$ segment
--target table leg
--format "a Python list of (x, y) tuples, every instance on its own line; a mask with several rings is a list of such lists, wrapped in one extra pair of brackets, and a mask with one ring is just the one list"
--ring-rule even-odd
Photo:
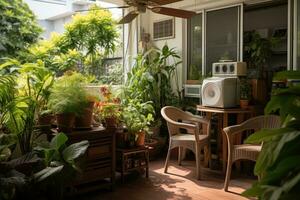
[[(222, 158), (223, 159), (222, 166), (223, 164), (222, 169), (222, 171), (225, 175), (226, 171), (227, 156), (228, 150), (227, 143), (227, 139), (225, 134), (223, 130), (222, 131), (222, 148), (223, 146), (222, 151), (223, 149)], [(223, 115), (223, 128), (227, 127), (228, 125), (228, 115), (229, 114), (225, 113)]]
[[(204, 167), (212, 167), (210, 166), (209, 165), (209, 160), (208, 155), (212, 152), (207, 152), (210, 150), (206, 145), (204, 148)], [(208, 112), (207, 112), (205, 117), (207, 118), (205, 119), (211, 120), (212, 116), (212, 113)], [(207, 127), (204, 127), (203, 129), (204, 133), (207, 129)], [(209, 144), (210, 146), (210, 142), (209, 140)]]
[(146, 161), (146, 178), (149, 178), (149, 151), (147, 150), (145, 151)]
[(223, 129), (222, 131), (223, 127), (223, 115), (222, 113), (218, 113), (218, 128), (217, 126), (218, 130), (217, 143), (217, 151), (219, 160), (221, 160), (223, 151), (222, 144), (222, 135)]
[(121, 163), (122, 163), (121, 176), (121, 182), (124, 183), (124, 179), (125, 165), (125, 160), (127, 159), (124, 159), (124, 155), (122, 153), (121, 160), (122, 158)]
[[(241, 124), (244, 120), (244, 116), (245, 117), (243, 113), (239, 113), (238, 115), (237, 113), (237, 124)], [(237, 145), (242, 143), (242, 134), (237, 134), (235, 137), (235, 144), (237, 144)], [(241, 161), (236, 161), (235, 164), (237, 171), (240, 171), (241, 167)]]

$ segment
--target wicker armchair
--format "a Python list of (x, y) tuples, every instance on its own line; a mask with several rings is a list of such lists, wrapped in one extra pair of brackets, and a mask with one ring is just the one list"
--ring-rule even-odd
[(281, 124), (280, 121), (280, 117), (275, 115), (267, 115), (265, 116), (258, 116), (250, 119), (244, 122), (239, 125), (230, 126), (223, 129), (226, 135), (227, 139), (228, 149), (228, 153), (227, 168), (225, 181), (224, 188), (225, 191), (228, 191), (228, 187), (231, 175), (232, 165), (235, 161), (244, 159), (245, 160), (251, 160), (255, 162), (262, 147), (261, 143), (256, 145), (254, 144), (246, 144), (234, 145), (233, 139), (236, 134), (240, 134), (245, 133), (246, 130), (252, 130), (257, 131), (264, 128), (269, 128), (267, 129), (275, 128), (279, 128)]
[[(167, 173), (168, 165), (169, 160), (171, 151), (174, 148), (179, 147), (178, 160), (178, 164), (181, 165), (182, 154), (183, 148), (187, 148), (194, 152), (196, 159), (196, 165), (197, 179), (200, 179), (200, 155), (201, 149), (207, 146), (208, 150), (208, 158), (210, 162), (210, 145), (209, 141), (210, 137), (210, 121), (201, 117), (193, 115), (189, 113), (183, 111), (175, 107), (169, 106), (165, 106), (167, 107), (162, 108), (161, 113), (163, 117), (167, 122), (168, 129), (169, 135), (169, 147), (167, 156), (165, 164), (165, 168), (164, 172)], [(180, 129), (185, 129), (187, 132), (187, 134), (180, 133)]]

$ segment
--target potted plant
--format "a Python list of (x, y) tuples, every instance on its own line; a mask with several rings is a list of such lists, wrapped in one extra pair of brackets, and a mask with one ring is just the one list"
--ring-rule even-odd
[(112, 90), (111, 86), (110, 86), (105, 85), (100, 87), (100, 101), (96, 103), (95, 107), (95, 111), (94, 113), (99, 122), (103, 122), (104, 123), (106, 127), (112, 127), (116, 128), (118, 125), (121, 112), (120, 109), (120, 99), (116, 97), (115, 96), (112, 92)]
[(87, 106), (89, 103), (87, 96), (88, 96), (86, 90), (84, 89), (80, 80), (77, 76), (71, 75), (64, 75), (64, 76), (56, 80), (51, 91), (48, 104), (50, 109), (56, 116), (57, 124), (59, 131), (66, 132), (71, 132), (75, 122), (75, 115), (79, 116)]
[(83, 102), (85, 106), (84, 106), (82, 111), (76, 116), (75, 117), (75, 127), (80, 129), (81, 128), (91, 128), (92, 123), (93, 119), (93, 112), (95, 101), (95, 97), (89, 94), (87, 94), (85, 103)]
[(127, 105), (124, 105), (121, 115), (121, 118), (125, 125), (127, 129), (128, 136), (128, 140), (129, 146), (144, 146), (145, 142), (145, 135), (149, 129), (149, 125), (153, 120), (153, 107), (150, 102), (141, 103), (135, 100), (131, 100)]
[(248, 108), (249, 102), (249, 101), (251, 98), (251, 86), (247, 79), (241, 79), (240, 84), (240, 107), (245, 109)]

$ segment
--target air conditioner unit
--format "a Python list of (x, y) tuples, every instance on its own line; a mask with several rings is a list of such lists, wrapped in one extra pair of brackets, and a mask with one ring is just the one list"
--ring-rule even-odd
[(224, 108), (236, 107), (239, 103), (239, 79), (235, 77), (211, 77), (213, 78), (208, 78), (203, 80), (202, 89), (202, 105), (205, 106)]
[(201, 96), (201, 85), (195, 85), (185, 84), (184, 87), (184, 95), (185, 97), (189, 97), (200, 98)]
[(213, 63), (212, 70), (212, 75), (215, 77), (233, 77), (242, 76), (246, 76), (247, 72), (247, 64), (244, 62), (221, 62), (219, 63)]

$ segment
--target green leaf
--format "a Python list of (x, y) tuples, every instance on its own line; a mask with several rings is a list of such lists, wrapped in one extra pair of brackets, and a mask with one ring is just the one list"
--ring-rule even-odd
[(298, 155), (294, 156), (293, 156), (285, 158), (281, 161), (279, 163), (268, 175), (267, 177), (262, 179), (261, 182), (264, 183), (273, 183), (278, 181), (280, 182), (283, 177), (284, 177), (290, 172), (296, 169), (299, 169), (300, 167), (300, 156)]
[[(286, 133), (285, 133), (280, 140), (277, 145), (275, 149), (274, 148), (273, 157), (273, 161), (274, 161), (278, 158), (279, 154), (283, 152), (284, 151), (282, 151), (285, 145), (288, 145), (288, 143), (294, 140), (298, 137), (300, 136), (300, 132), (298, 131), (294, 131)], [(287, 156), (289, 156), (288, 154)]]
[(289, 132), (293, 131), (293, 129), (289, 128), (279, 128), (277, 129), (263, 129), (254, 133), (255, 134), (251, 134), (245, 141), (247, 143), (255, 144), (271, 140), (274, 137), (283, 135)]
[(248, 197), (255, 197), (262, 193), (263, 191), (263, 190), (258, 182), (254, 182), (256, 183), (253, 183), (252, 187), (243, 192), (242, 195)]
[(64, 133), (57, 133), (59, 134), (55, 135), (54, 139), (53, 137), (50, 143), (50, 147), (55, 149), (58, 150), (67, 142), (68, 138)]
[(89, 142), (86, 140), (82, 141), (78, 143), (75, 143), (71, 145), (64, 149), (63, 154), (62, 152), (64, 160), (69, 163), (73, 163), (75, 159), (76, 159), (81, 156), (85, 153), (89, 145)]
[(63, 166), (51, 167), (47, 167), (44, 169), (34, 174), (34, 178), (39, 182), (43, 181), (48, 178), (55, 175), (56, 174), (57, 174), (62, 171), (62, 170), (64, 166), (62, 165)]

